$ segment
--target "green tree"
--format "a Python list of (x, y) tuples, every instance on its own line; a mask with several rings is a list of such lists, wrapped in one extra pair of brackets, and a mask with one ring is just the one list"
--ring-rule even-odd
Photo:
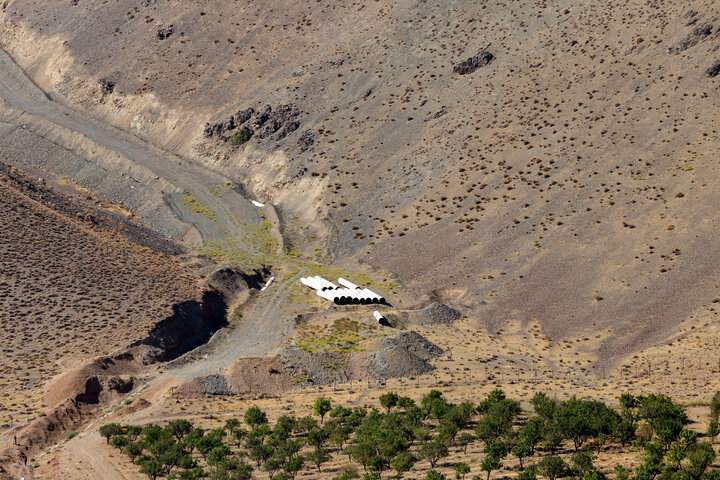
[(711, 420), (708, 425), (707, 432), (706, 432), (709, 438), (710, 436), (711, 443), (715, 443), (715, 439), (720, 432), (720, 428), (717, 420)]
[(166, 476), (170, 474), (174, 468), (178, 467), (186, 456), (186, 455), (179, 444), (172, 442), (168, 447), (163, 449), (157, 453), (157, 460), (163, 465), (164, 471)]
[(527, 468), (520, 472), (520, 473), (516, 478), (516, 480), (537, 480), (537, 467), (534, 465), (532, 465)]
[(465, 476), (470, 472), (470, 468), (468, 464), (467, 463), (459, 462), (454, 465), (454, 469), (456, 474), (456, 478), (459, 480), (464, 480)]
[(387, 409), (387, 413), (389, 413), (392, 407), (396, 406), (400, 398), (398, 394), (394, 392), (390, 392), (380, 395), (379, 400), (381, 405)]
[(328, 450), (321, 448), (317, 448), (308, 454), (307, 454), (306, 458), (309, 462), (314, 464), (317, 468), (319, 473), (321, 470), (321, 465), (329, 461), (331, 457)]
[(330, 418), (337, 419), (343, 422), (352, 414), (352, 410), (348, 408), (341, 405), (336, 405), (329, 413)]
[(253, 406), (247, 410), (244, 416), (244, 420), (247, 425), (251, 427), (252, 430), (255, 430), (258, 426), (263, 425), (268, 423), (267, 415), (258, 406)]
[(443, 397), (442, 393), (436, 390), (431, 390), (421, 401), (422, 408), (425, 412), (425, 414), (434, 418), (441, 418), (451, 407)]
[(206, 459), (208, 455), (213, 449), (222, 445), (222, 437), (216, 435), (212, 435), (208, 434), (200, 438), (196, 442), (195, 447), (200, 454)]
[(593, 462), (595, 457), (592, 453), (588, 452), (577, 452), (571, 457), (571, 461), (573, 469), (573, 473), (579, 478), (583, 478), (585, 474), (595, 469)]
[(412, 398), (405, 396), (400, 396), (397, 401), (397, 405), (398, 407), (403, 409), (406, 411), (411, 407), (415, 407), (415, 402)]
[(402, 473), (403, 474), (411, 469), (415, 462), (415, 459), (409, 452), (405, 451), (406, 452), (401, 452), (397, 455), (390, 461), (390, 465), (396, 472), (398, 478), (402, 477)]
[(222, 445), (213, 448), (207, 456), (207, 464), (211, 466), (215, 466), (216, 470), (226, 459), (231, 453), (231, 451), (226, 445)]
[(713, 396), (710, 403), (710, 418), (716, 421), (720, 421), (720, 391), (717, 391)]
[(688, 421), (687, 416), (683, 409), (672, 402), (670, 398), (661, 394), (652, 394), (643, 399), (640, 409), (640, 416), (648, 421), (650, 426), (658, 437), (668, 449), (673, 440), (677, 439), (684, 426)]
[(290, 475), (291, 479), (294, 479), (297, 474), (302, 468), (306, 459), (301, 455), (294, 455), (288, 459), (283, 468), (286, 473)]
[(113, 437), (110, 443), (112, 446), (116, 447), (122, 452), (124, 448), (130, 444), (131, 443), (129, 438), (123, 435), (119, 435)]
[(637, 424), (627, 419), (623, 419), (623, 420), (616, 424), (613, 434), (616, 439), (620, 442), (623, 447), (631, 442), (636, 436)]
[(139, 463), (140, 467), (140, 473), (146, 474), (151, 480), (155, 480), (158, 476), (162, 474), (163, 472), (162, 464), (157, 460), (150, 457), (142, 459)]
[(367, 462), (367, 466), (370, 471), (378, 473), (381, 477), (383, 471), (385, 471), (389, 465), (389, 463), (386, 458), (381, 455), (375, 455)]
[(530, 418), (522, 425), (518, 428), (518, 442), (522, 443), (530, 448), (530, 455), (534, 454), (535, 447), (543, 438), (544, 430), (545, 428), (543, 419), (539, 416), (535, 416)]
[(512, 454), (519, 459), (519, 464), (521, 471), (523, 468), (523, 459), (531, 455), (531, 449), (524, 443), (517, 443), (511, 450)]
[(465, 432), (461, 432), (457, 437), (457, 444), (463, 448), (463, 453), (467, 453), (467, 446), (474, 442), (475, 438), (472, 434)]
[(170, 422), (166, 428), (178, 441), (181, 441), (185, 435), (191, 432), (194, 426), (187, 420), (183, 419), (179, 419)]
[(545, 456), (538, 464), (538, 469), (541, 474), (547, 477), (551, 480), (555, 480), (560, 477), (565, 476), (568, 470), (567, 466), (563, 459), (557, 456)]
[(500, 459), (496, 455), (487, 454), (483, 459), (481, 463), (481, 470), (487, 472), (487, 480), (490, 480), (491, 472), (494, 470), (499, 470), (502, 466)]
[(431, 468), (434, 468), (438, 461), (442, 458), (446, 457), (450, 454), (446, 445), (436, 440), (430, 442), (425, 444), (420, 448), (419, 453), (419, 457), (429, 461)]
[(133, 442), (135, 443), (130, 443), (125, 447), (124, 452), (129, 457), (132, 462), (138, 457), (142, 454), (144, 448), (141, 442)]
[(618, 480), (629, 480), (630, 476), (631, 470), (621, 465), (616, 465), (614, 469), (615, 475), (615, 479)]
[(362, 465), (364, 470), (368, 469), (367, 468), (367, 463), (376, 453), (374, 445), (367, 441), (365, 441), (353, 446), (352, 446), (347, 449), (350, 456), (352, 460)]
[(313, 410), (316, 415), (320, 417), (321, 421), (321, 425), (324, 421), (324, 416), (332, 409), (330, 400), (324, 397), (320, 397), (315, 400), (313, 406)]
[(443, 474), (433, 469), (432, 469), (427, 472), (427, 473), (424, 480), (446, 480), (446, 476)]
[(252, 136), (252, 130), (246, 127), (243, 127), (235, 133), (233, 137), (231, 142), (233, 146), (239, 146), (249, 141)]
[[(229, 433), (231, 438), (233, 435), (234, 431), (240, 428), (241, 424), (239, 420), (235, 418), (231, 418), (226, 420), (224, 427)], [(278, 424), (280, 421), (280, 419), (278, 419)]]
[(258, 469), (259, 467), (273, 455), (274, 451), (272, 447), (262, 444), (256, 444), (250, 449), (248, 457), (255, 462)]
[(111, 423), (101, 426), (99, 429), (99, 434), (106, 438), (106, 444), (109, 444), (111, 438), (117, 435), (122, 435), (121, 427), (119, 423)]

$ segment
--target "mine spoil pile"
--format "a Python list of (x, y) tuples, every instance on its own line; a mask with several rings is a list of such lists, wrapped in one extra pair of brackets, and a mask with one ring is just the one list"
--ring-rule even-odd
[(63, 198), (41, 182), (26, 180), (24, 186), (18, 184), (18, 173), (7, 170), (0, 174), (0, 309), (0, 400), (3, 406), (0, 416), (0, 428), (21, 424), (52, 406), (43, 404), (42, 391), (47, 381), (62, 370), (61, 361), (83, 360), (107, 353), (146, 337), (156, 322), (172, 314), (174, 304), (197, 297), (195, 281), (175, 259), (128, 241), (125, 237), (104, 231), (80, 214), (58, 213), (74, 203), (67, 198), (62, 205), (45, 204), (19, 192), (31, 185), (37, 195), (59, 201)]

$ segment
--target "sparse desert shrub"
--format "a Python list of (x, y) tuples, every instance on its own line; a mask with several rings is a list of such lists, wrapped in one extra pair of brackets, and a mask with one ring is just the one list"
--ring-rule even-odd
[(252, 131), (246, 128), (243, 128), (234, 134), (232, 141), (232, 146), (239, 146), (249, 141), (252, 136)]

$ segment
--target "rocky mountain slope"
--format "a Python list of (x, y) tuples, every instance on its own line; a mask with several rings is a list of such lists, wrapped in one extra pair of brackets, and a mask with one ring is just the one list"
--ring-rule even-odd
[(713, 314), (711, 303), (718, 293), (717, 181), (718, 47), (720, 43), (719, 5), (706, 0), (652, 2), (523, 0), (487, 2), (417, 0), (393, 2), (253, 2), (144, 0), (47, 2), (8, 0), (2, 5), (0, 39), (3, 46), (50, 97), (89, 112), (156, 145), (223, 173), (279, 208), (297, 247), (309, 254), (321, 247), (329, 260), (351, 258), (394, 271), (415, 293), (432, 295), (474, 316), (480, 326), (498, 329), (505, 320), (539, 321), (550, 338), (604, 335), (592, 348), (601, 360), (614, 360), (664, 340), (679, 322)]

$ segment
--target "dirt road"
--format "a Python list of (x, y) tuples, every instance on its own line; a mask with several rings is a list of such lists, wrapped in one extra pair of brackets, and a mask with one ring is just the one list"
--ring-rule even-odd
[[(0, 49), (0, 117), (6, 124), (0, 131), (0, 139), (3, 155), (20, 164), (29, 163), (50, 169), (65, 169), (67, 165), (46, 163), (42, 155), (45, 151), (33, 156), (33, 142), (49, 141), (48, 148), (60, 145), (79, 157), (71, 160), (83, 164), (72, 172), (58, 171), (54, 173), (76, 175), (75, 180), (91, 182), (88, 188), (93, 187), (117, 202), (135, 203), (141, 220), (164, 232), (170, 229), (162, 215), (175, 215), (180, 222), (198, 229), (202, 243), (226, 240), (229, 236), (240, 240), (246, 227), (260, 224), (260, 210), (243, 197), (238, 188), (224, 176), (159, 149), (134, 136), (51, 100), (45, 93), (34, 84), (6, 52)], [(99, 156), (89, 154), (95, 148), (108, 154)], [(155, 208), (145, 208), (144, 202), (158, 202)], [(87, 170), (100, 169), (99, 173), (86, 175)], [(88, 177), (95, 179), (95, 186)]]

